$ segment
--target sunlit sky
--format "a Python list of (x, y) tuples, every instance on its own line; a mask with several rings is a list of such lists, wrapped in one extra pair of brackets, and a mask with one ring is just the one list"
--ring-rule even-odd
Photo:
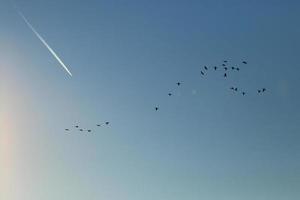
[[(18, 15), (10, 0), (0, 0), (0, 200), (51, 200), (55, 199), (74, 200), (154, 200), (200, 200), (268, 200), (300, 199), (300, 94), (299, 90), (300, 14), (300, 1), (258, 0), (198, 0), (182, 1), (160, 0), (85, 0), (15, 0), (17, 6), (71, 70), (73, 77), (69, 76)], [(231, 65), (240, 66), (241, 70), (224, 79), (222, 72), (209, 72), (204, 78), (200, 73), (204, 66), (220, 65), (225, 58)], [(232, 84), (247, 91), (247, 96), (237, 95), (228, 89)], [(93, 129), (92, 133), (81, 133), (72, 127), (77, 124), (84, 128)], [(258, 96), (256, 89), (266, 87), (268, 92)], [(108, 126), (99, 128), (94, 125), (107, 121), (112, 123)], [(241, 65), (242, 60), (248, 60), (248, 65)], [(176, 86), (177, 81), (183, 82), (180, 87)], [(65, 128), (72, 129), (69, 133), (64, 132)], [(173, 92), (171, 98), (166, 94)], [(159, 111), (153, 109), (158, 105)]]

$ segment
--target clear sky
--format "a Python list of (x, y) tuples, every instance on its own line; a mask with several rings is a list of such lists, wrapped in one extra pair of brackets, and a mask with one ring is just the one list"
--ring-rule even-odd
[[(30, 22), (69, 67), (74, 77), (69, 76), (18, 15), (9, 0), (0, 0), (0, 200), (51, 200), (55, 199), (74, 200), (180, 200), (184, 199), (195, 200), (275, 200), (300, 199), (300, 94), (299, 90), (300, 14), (300, 2), (291, 0), (284, 1), (274, 0), (192, 0), (188, 1), (156, 0), (50, 0), (16, 0), (17, 5)], [(233, 65), (240, 65), (242, 60), (248, 60), (248, 65), (241, 65), (240, 73), (234, 73), (225, 80), (220, 72), (210, 73), (204, 77), (199, 74), (203, 66), (220, 65), (225, 58)], [(233, 84), (248, 91), (246, 96), (232, 94), (229, 88)], [(92, 134), (82, 134), (72, 128), (76, 124), (93, 130)], [(95, 124), (110, 120), (110, 127), (96, 128)], [(257, 95), (256, 90), (265, 86), (268, 91), (263, 95)], [(71, 128), (70, 134), (65, 134), (64, 128)], [(184, 83), (179, 87), (175, 86), (178, 80)], [(153, 109), (157, 104), (161, 109), (157, 112)], [(168, 92), (175, 94), (168, 98)]]

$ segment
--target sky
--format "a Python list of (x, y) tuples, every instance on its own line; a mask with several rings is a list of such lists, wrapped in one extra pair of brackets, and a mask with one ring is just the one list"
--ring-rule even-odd
[[(72, 73), (71, 78), (22, 20), (10, 0), (0, 0), (0, 199), (17, 200), (89, 199), (124, 200), (196, 200), (200, 199), (211, 200), (283, 200), (300, 198), (300, 107), (299, 76), (300, 28), (300, 1), (260, 0), (249, 1), (243, 0), (197, 0), (182, 1), (160, 0), (147, 1), (143, 0), (50, 0), (15, 0), (17, 7), (66, 64)], [(200, 73), (204, 66), (220, 65), (226, 59), (230, 64), (240, 66), (240, 72), (230, 74), (226, 80), (221, 73), (209, 71), (204, 78)], [(233, 85), (246, 90), (247, 96), (237, 95), (228, 89)], [(94, 130), (90, 134), (80, 133), (72, 127), (76, 125)], [(258, 96), (256, 89), (266, 87), (268, 92)], [(110, 126), (97, 128), (95, 124), (110, 121)], [(248, 65), (241, 65), (242, 60), (247, 60)], [(175, 83), (179, 81), (183, 83), (179, 88)], [(159, 105), (159, 112), (153, 109)], [(168, 92), (175, 94), (169, 98)], [(72, 129), (68, 134), (65, 128)]]

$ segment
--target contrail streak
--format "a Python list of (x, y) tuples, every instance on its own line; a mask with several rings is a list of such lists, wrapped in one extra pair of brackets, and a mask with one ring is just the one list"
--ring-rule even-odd
[(58, 56), (54, 51), (47, 43), (43, 38), (35, 29), (29, 22), (23, 14), (19, 11), (18, 12), (18, 13), (25, 22), (27, 25), (39, 39), (46, 47), (50, 52), (56, 59), (66, 71), (71, 77), (72, 75), (72, 74), (67, 67)]

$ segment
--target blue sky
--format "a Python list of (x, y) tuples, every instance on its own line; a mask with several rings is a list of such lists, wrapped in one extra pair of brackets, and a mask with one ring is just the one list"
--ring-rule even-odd
[[(299, 142), (300, 124), (299, 61), (300, 44), (299, 33), (300, 2), (295, 1), (172, 1), (168, 0), (158, 1), (104, 1), (38, 0), (15, 1), (19, 8), (36, 29), (69, 67), (74, 76), (70, 78), (17, 14), (9, 0), (0, 0), (0, 199), (13, 200), (91, 199), (128, 200), (205, 199), (210, 200), (267, 199), (280, 200), (300, 198), (300, 151)], [(203, 66), (220, 65), (225, 58), (233, 65), (240, 65), (242, 60), (247, 60), (249, 65), (241, 65), (241, 72), (230, 75), (226, 81), (218, 71), (201, 78), (200, 72)], [(235, 95), (228, 89), (232, 84), (247, 90), (247, 96)], [(71, 127), (78, 123), (82, 127), (93, 128), (93, 134), (80, 134)], [(96, 128), (95, 124), (110, 120), (110, 127)], [(264, 95), (257, 95), (256, 90), (263, 87), (268, 89)], [(65, 127), (73, 129), (69, 135), (64, 132)], [(157, 104), (160, 108), (159, 113), (153, 110)], [(179, 80), (183, 83), (179, 88), (175, 85)], [(175, 94), (171, 97), (167, 96), (168, 91)]]

